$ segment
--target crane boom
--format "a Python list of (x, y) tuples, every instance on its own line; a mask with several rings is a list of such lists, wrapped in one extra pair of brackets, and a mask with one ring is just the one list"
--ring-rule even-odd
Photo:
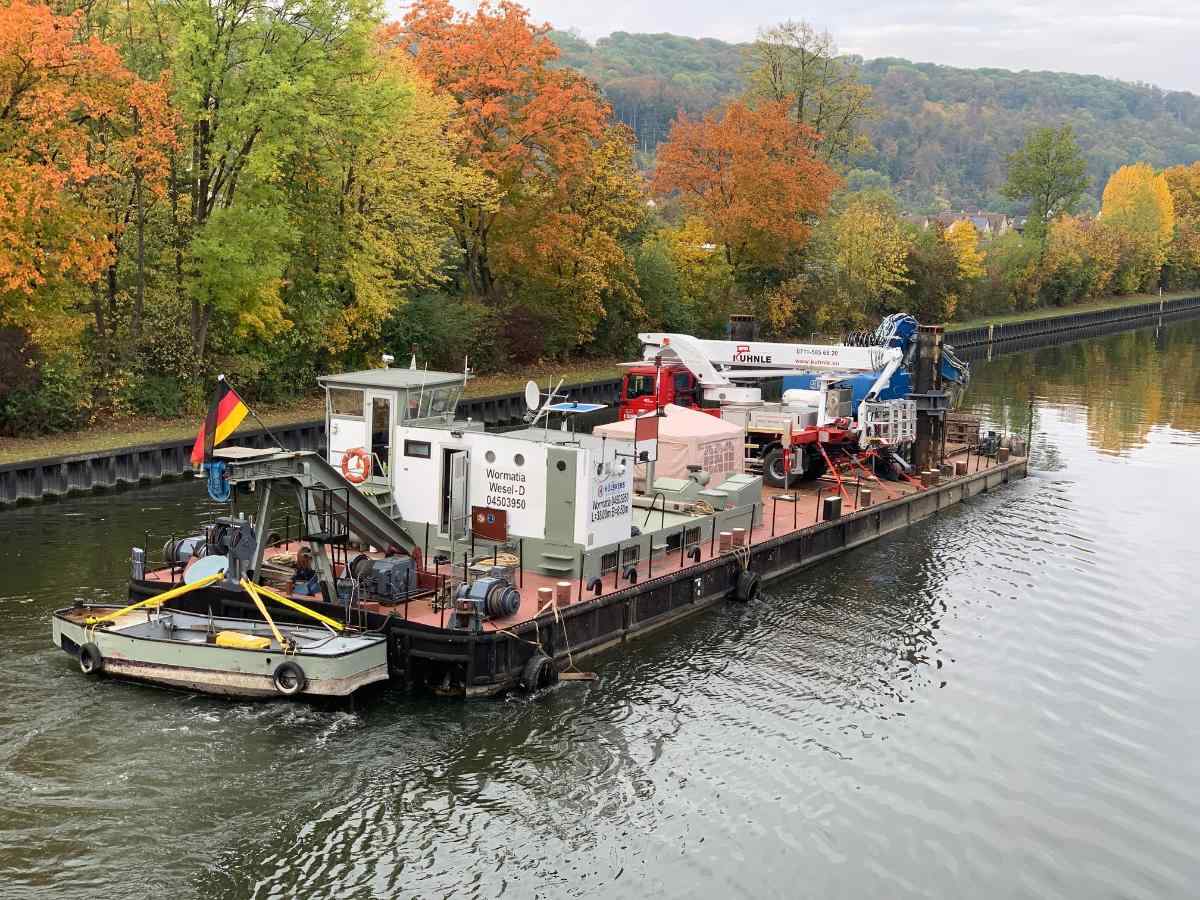
[(868, 372), (881, 370), (893, 363), (898, 364), (902, 354), (899, 349), (876, 346), (858, 347), (854, 346), (725, 341), (700, 339), (689, 335), (666, 333), (639, 333), (639, 339), (643, 346), (643, 358), (648, 361), (661, 357), (664, 362), (677, 361), (688, 368), (704, 388), (731, 386), (735, 379), (745, 380), (805, 372)]

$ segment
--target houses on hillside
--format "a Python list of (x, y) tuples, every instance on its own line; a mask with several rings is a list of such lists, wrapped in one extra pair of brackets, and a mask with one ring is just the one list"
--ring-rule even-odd
[(1021, 231), (1025, 220), (1011, 217), (1005, 214), (980, 211), (961, 210), (957, 212), (949, 211), (933, 215), (909, 215), (904, 218), (921, 229), (928, 229), (938, 225), (947, 228), (955, 222), (965, 220), (971, 222), (981, 236), (1000, 236), (1011, 230)]

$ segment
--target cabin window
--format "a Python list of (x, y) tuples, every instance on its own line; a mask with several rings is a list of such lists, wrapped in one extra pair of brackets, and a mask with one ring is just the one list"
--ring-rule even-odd
[(431, 459), (431, 443), (426, 441), (408, 440), (404, 440), (404, 452), (405, 456), (423, 459)]
[(630, 547), (624, 548), (622, 552), (622, 567), (626, 567), (632, 565), (636, 565), (640, 560), (640, 546), (636, 545)]
[(693, 402), (691, 386), (691, 375), (688, 373), (677, 373), (674, 377), (674, 395), (673, 403), (677, 405), (687, 405)]
[(655, 386), (656, 382), (656, 376), (648, 375), (638, 375), (632, 374), (627, 377), (627, 399), (633, 399), (641, 397), (654, 397), (656, 394)]
[(617, 567), (617, 560), (618, 552), (614, 550), (601, 555), (601, 562), (600, 571), (602, 575), (614, 571)]
[(431, 400), (429, 412), (430, 415), (443, 415), (454, 411), (457, 389), (453, 387), (444, 387), (434, 389), (431, 393)]
[(364, 417), (364, 407), (363, 392), (359, 390), (340, 388), (332, 388), (328, 391), (330, 407), (332, 414), (340, 416), (347, 416)]
[(450, 385), (441, 387), (427, 388), (418, 393), (410, 392), (409, 399), (410, 415), (416, 403), (415, 417), (443, 416), (453, 414), (456, 408), (461, 389), (459, 385)]
[(520, 453), (516, 453), (514, 456), (514, 461), (515, 465), (519, 467), (524, 465), (525, 457)]

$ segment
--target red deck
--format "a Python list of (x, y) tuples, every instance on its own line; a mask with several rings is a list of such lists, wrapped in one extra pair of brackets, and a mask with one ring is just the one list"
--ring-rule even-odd
[[(818, 524), (822, 499), (840, 490), (829, 475), (815, 482), (808, 482), (789, 490), (764, 488), (764, 512), (762, 524), (754, 528), (748, 539), (750, 546)], [(554, 608), (539, 608), (538, 588), (554, 588), (561, 579), (526, 570), (517, 579), (521, 602), (516, 614), (503, 619), (488, 619), (483, 622), (484, 631), (496, 631), (511, 628), (541, 615), (554, 616)], [(872, 506), (919, 492), (925, 488), (907, 481), (893, 482), (865, 479), (860, 481), (845, 480), (842, 507), (843, 516), (855, 512), (860, 490), (870, 489)], [(434, 627), (443, 627), (452, 611), (434, 611), (430, 597), (426, 597), (408, 602), (389, 603), (365, 602), (361, 605), (367, 610)], [(678, 549), (637, 562), (638, 582), (673, 573), (697, 564), (686, 558)], [(700, 545), (700, 563), (723, 555), (709, 533), (708, 526), (702, 534)], [(269, 548), (267, 559), (294, 558), (299, 542), (291, 542)], [(947, 458), (968, 461), (968, 474), (996, 465), (995, 460), (959, 455)], [(577, 576), (570, 583), (571, 603), (591, 597)], [(613, 572), (604, 576), (603, 593), (629, 586), (628, 582), (618, 577), (615, 588)], [(170, 569), (146, 574), (148, 580), (171, 581)], [(292, 594), (299, 603), (312, 598)], [(953, 483), (956, 477), (942, 479), (942, 484)], [(432, 577), (433, 568), (426, 572)]]

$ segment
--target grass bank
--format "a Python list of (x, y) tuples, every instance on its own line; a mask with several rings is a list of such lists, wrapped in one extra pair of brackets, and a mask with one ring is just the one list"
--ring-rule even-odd
[[(945, 324), (946, 331), (964, 330), (993, 324), (997, 325), (1036, 320), (1088, 312), (1098, 311), (1158, 301), (1159, 295), (1155, 293), (1102, 298), (1062, 307), (1049, 307), (1008, 314), (983, 316), (968, 320), (950, 322)], [(1162, 299), (1166, 302), (1196, 295), (1196, 290), (1163, 294)]]
[[(28, 438), (0, 439), (0, 465), (185, 439), (195, 434), (199, 424), (196, 415), (171, 419), (138, 418), (100, 423), (84, 430)], [(515, 392), (531, 377), (542, 383), (562, 377), (568, 384), (617, 377), (620, 373), (616, 360), (594, 360), (574, 366), (551, 365), (527, 369), (517, 375), (492, 375), (473, 379), (468, 386), (467, 396), (483, 396)], [(994, 324), (998, 325), (1108, 309), (1156, 301), (1158, 294), (1140, 294), (1105, 298), (1064, 307), (1052, 307), (948, 323), (947, 330), (961, 330)], [(312, 395), (288, 405), (270, 408), (255, 408), (268, 427), (291, 424), (324, 418), (323, 396), (314, 391)], [(1165, 301), (1196, 295), (1193, 291), (1162, 295)]]
[[(200, 424), (196, 415), (172, 419), (135, 418), (99, 423), (84, 430), (26, 438), (0, 438), (0, 465), (62, 456), (83, 454), (189, 438), (195, 434)], [(467, 396), (486, 396), (520, 391), (529, 378), (536, 378), (542, 385), (549, 379), (564, 378), (566, 384), (585, 382), (617, 377), (620, 373), (616, 360), (593, 361), (572, 366), (543, 366), (524, 370), (520, 375), (492, 375), (471, 379), (466, 392)], [(324, 394), (315, 393), (293, 403), (274, 407), (256, 407), (255, 411), (268, 427), (287, 425), (324, 418)], [(243, 427), (255, 427), (254, 420), (248, 417)]]

